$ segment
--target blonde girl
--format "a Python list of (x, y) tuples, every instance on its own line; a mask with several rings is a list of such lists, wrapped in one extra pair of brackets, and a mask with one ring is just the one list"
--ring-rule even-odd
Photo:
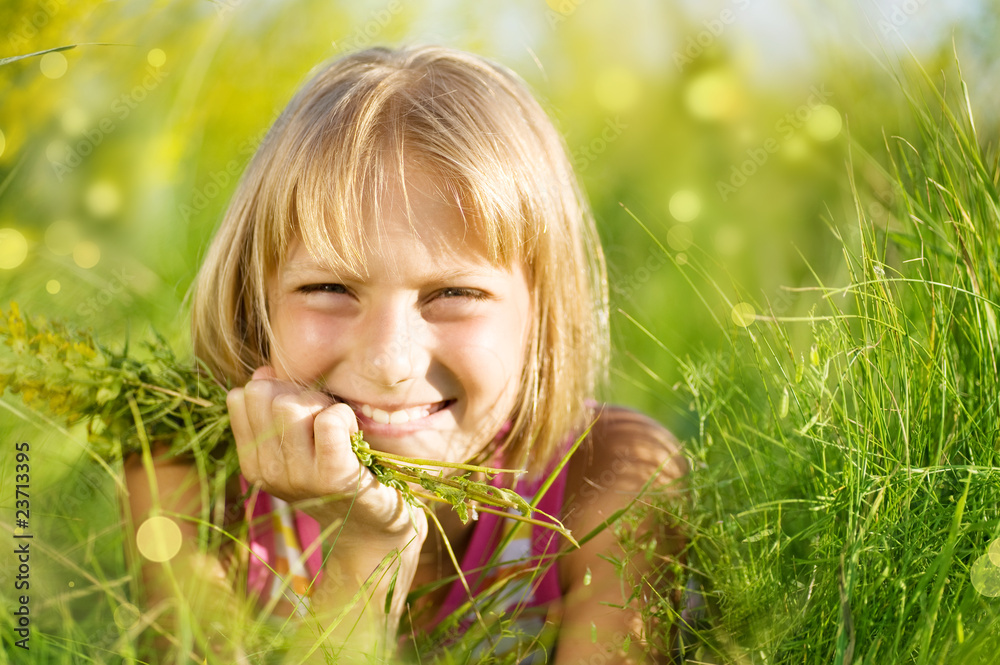
[[(641, 414), (593, 402), (607, 354), (607, 288), (597, 233), (560, 138), (543, 110), (515, 73), (479, 57), (439, 46), (393, 50), (377, 48), (348, 55), (322, 68), (288, 104), (248, 166), (196, 280), (192, 334), (197, 356), (234, 386), (228, 402), (245, 492), (233, 486), (229, 495), (251, 523), (247, 544), (230, 559), (186, 551), (198, 575), (233, 585), (235, 567), (248, 576), (245, 593), (278, 616), (297, 616), (291, 658), (334, 652), (337, 658), (387, 657), (407, 637), (437, 631), (443, 645), (465, 632), (514, 618), (533, 635), (517, 647), (484, 633), (479, 649), (521, 649), (525, 661), (625, 663), (640, 660), (647, 631), (639, 613), (644, 593), (629, 594), (609, 558), (623, 557), (611, 528), (579, 547), (493, 517), (463, 524), (451, 510), (437, 510), (444, 534), (358, 463), (349, 439), (359, 428), (373, 448), (409, 457), (458, 462), (476, 460), (526, 471), (516, 489), (530, 498), (552, 474), (542, 502), (576, 534), (587, 534), (635, 497), (650, 480), (661, 486), (683, 476), (683, 464), (667, 431)], [(132, 513), (138, 524), (154, 503), (187, 515), (204, 508), (194, 469), (178, 460), (158, 460), (153, 483), (136, 461), (128, 465)], [(168, 602), (176, 587), (165, 584), (156, 563), (143, 566), (149, 603)], [(677, 557), (682, 543), (677, 533), (658, 533), (665, 561)], [(450, 544), (477, 599), (471, 602), (445, 546)], [(574, 457), (558, 468), (570, 445), (590, 428)], [(650, 565), (646, 560), (628, 562), (639, 575)]]

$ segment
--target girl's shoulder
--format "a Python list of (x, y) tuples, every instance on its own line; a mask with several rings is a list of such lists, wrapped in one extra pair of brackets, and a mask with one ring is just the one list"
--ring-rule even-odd
[(669, 430), (652, 418), (634, 410), (614, 405), (596, 405), (593, 410), (592, 425), (570, 462), (567, 480), (567, 509), (581, 509), (580, 500), (597, 494), (616, 493), (634, 494), (646, 489), (661, 489), (675, 487), (687, 473), (688, 468), (679, 443)]
[[(562, 515), (564, 524), (579, 538), (597, 529), (620, 509), (627, 507), (645, 492), (655, 492), (670, 499), (681, 501), (683, 480), (689, 468), (677, 439), (660, 423), (637, 411), (615, 405), (599, 405), (594, 408), (593, 424), (569, 462)], [(580, 550), (568, 553), (561, 565), (560, 575), (565, 588), (581, 577), (587, 568), (593, 567), (595, 560), (617, 548), (612, 529), (606, 529)], [(680, 532), (662, 535), (670, 542), (667, 549), (680, 550), (682, 537)], [(662, 526), (663, 520), (653, 520)]]

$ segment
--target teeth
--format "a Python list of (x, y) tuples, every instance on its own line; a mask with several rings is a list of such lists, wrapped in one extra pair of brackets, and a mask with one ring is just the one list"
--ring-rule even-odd
[(379, 424), (390, 424), (394, 425), (403, 424), (426, 417), (433, 411), (436, 410), (434, 405), (427, 405), (399, 411), (390, 412), (365, 404), (361, 404), (357, 407), (362, 415)]

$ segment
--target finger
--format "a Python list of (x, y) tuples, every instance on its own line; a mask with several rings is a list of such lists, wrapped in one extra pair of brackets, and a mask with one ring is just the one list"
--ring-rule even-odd
[[(250, 380), (244, 388), (247, 414), (253, 433), (261, 448), (265, 448), (280, 438), (280, 432), (274, 421), (272, 404), (277, 396), (283, 394), (294, 394), (300, 392), (301, 388), (290, 382), (269, 378), (267, 374), (263, 374), (264, 378)], [(254, 373), (261, 372), (266, 368), (261, 368)]]
[(323, 394), (310, 391), (297, 393), (283, 393), (276, 396), (271, 404), (275, 427), (280, 433), (278, 448), (275, 453), (282, 456), (288, 484), (293, 491), (307, 490), (310, 494), (316, 492), (318, 488), (315, 470), (314, 418), (325, 408), (331, 404), (330, 398)]
[(256, 369), (252, 375), (251, 380), (271, 380), (278, 379), (272, 367), (265, 365)]
[(357, 416), (347, 404), (337, 403), (329, 406), (316, 415), (314, 427), (315, 437), (315, 456), (314, 467), (318, 476), (331, 491), (343, 491), (355, 488), (362, 469), (357, 457), (351, 447), (351, 435), (358, 431)]
[(260, 475), (257, 448), (252, 429), (247, 414), (244, 388), (238, 387), (229, 391), (226, 402), (230, 416), (230, 424), (234, 435), (241, 472), (248, 482), (255, 483), (260, 481)]
[(355, 511), (359, 519), (369, 521), (388, 533), (413, 528), (411, 513), (406, 509), (400, 492), (379, 482), (368, 468), (363, 467), (351, 447), (350, 436), (358, 430), (357, 417), (347, 404), (334, 404), (316, 416), (316, 438), (317, 472), (321, 477), (332, 478), (342, 493), (356, 493)]
[(288, 382), (263, 378), (249, 381), (244, 388), (244, 400), (247, 417), (251, 430), (250, 442), (257, 456), (258, 471), (261, 479), (266, 485), (273, 487), (280, 485), (285, 473), (284, 459), (281, 451), (282, 435), (279, 424), (275, 422), (273, 412), (273, 402), (278, 395), (295, 393), (299, 388)]

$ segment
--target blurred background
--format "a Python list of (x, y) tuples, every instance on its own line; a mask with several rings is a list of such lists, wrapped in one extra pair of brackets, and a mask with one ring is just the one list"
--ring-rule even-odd
[[(681, 357), (714, 352), (733, 334), (751, 334), (755, 316), (796, 316), (807, 306), (792, 287), (836, 282), (842, 262), (832, 226), (849, 230), (857, 218), (848, 183), (849, 163), (882, 156), (884, 136), (906, 135), (909, 110), (895, 77), (918, 78), (918, 63), (936, 83), (956, 86), (955, 57), (960, 61), (982, 141), (996, 137), (998, 3), (994, 1), (892, 0), (841, 2), (778, 0), (517, 0), (501, 3), (383, 0), (121, 0), (115, 1), (5, 0), (0, 8), (0, 59), (76, 44), (75, 48), (0, 64), (0, 302), (90, 328), (106, 343), (148, 339), (150, 328), (163, 333), (183, 355), (188, 353), (186, 293), (238, 178), (273, 119), (318, 64), (343, 52), (377, 44), (440, 43), (480, 53), (511, 67), (529, 82), (563, 134), (597, 217), (609, 262), (614, 354), (608, 399), (649, 412), (683, 436), (694, 428), (686, 408), (671, 398)], [(62, 482), (81, 456), (80, 435), (57, 431), (6, 396), (0, 414), (3, 460), (16, 438), (38, 442), (32, 481), (41, 492)], [(112, 524), (113, 487), (89, 484), (82, 495), (105, 519), (60, 510), (46, 529), (70, 531), (79, 547), (116, 549), (116, 542), (85, 536)], [(872, 168), (857, 186), (890, 197), (888, 186)], [(64, 566), (42, 583), (65, 590), (75, 574)], [(0, 505), (11, 505), (6, 461)], [(880, 204), (873, 199), (868, 214), (878, 220)]]

